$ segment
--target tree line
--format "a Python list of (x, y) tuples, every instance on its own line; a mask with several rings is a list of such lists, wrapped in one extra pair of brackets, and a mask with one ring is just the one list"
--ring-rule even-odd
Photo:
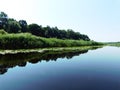
[(37, 36), (48, 38), (53, 38), (64, 39), (68, 39), (81, 40), (90, 41), (89, 37), (86, 35), (78, 33), (80, 32), (75, 32), (71, 29), (65, 30), (61, 30), (56, 27), (51, 27), (49, 26), (43, 27), (40, 25), (34, 23), (32, 24), (27, 24), (27, 21), (25, 20), (20, 20), (18, 21), (13, 18), (8, 18), (8, 15), (6, 13), (2, 12), (0, 12), (0, 29), (4, 29), (6, 32), (11, 33), (25, 33), (27, 32)]

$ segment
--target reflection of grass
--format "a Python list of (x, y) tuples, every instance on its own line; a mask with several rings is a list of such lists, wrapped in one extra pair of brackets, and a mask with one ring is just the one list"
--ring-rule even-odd
[(82, 50), (95, 49), (93, 48), (103, 47), (101, 46), (83, 46), (85, 47), (81, 46), (83, 47), (65, 47), (59, 48), (61, 47), (51, 48), (45, 48), (41, 49), (43, 48), (33, 49), (25, 49), (11, 50), (0, 50), (0, 54), (12, 54), (21, 53), (25, 53), (38, 52), (40, 53), (48, 51), (55, 51), (53, 52), (60, 51), (71, 51)]
[[(10, 54), (6, 53), (5, 55), (0, 55), (0, 64), (2, 65), (6, 65), (13, 66), (20, 65), (24, 64), (29, 61), (30, 62), (32, 63), (33, 61), (33, 63), (43, 60), (47, 61), (52, 60), (56, 60), (58, 58), (62, 58), (66, 57), (71, 58), (75, 55), (79, 55), (80, 54), (85, 53), (89, 50), (94, 49), (92, 48), (97, 49), (98, 47), (99, 46), (93, 47), (88, 46), (86, 47), (76, 47), (72, 48), (74, 47), (70, 48), (53, 48), (39, 49), (35, 51), (37, 52), (31, 52), (31, 54), (30, 51), (31, 50), (27, 50), (27, 52), (29, 52), (30, 53), (24, 53), (26, 52), (23, 53), (22, 54), (20, 49), (20, 53), (13, 54), (12, 52), (12, 54), (8, 53)], [(40, 51), (41, 49), (42, 51), (41, 53), (36, 51)]]

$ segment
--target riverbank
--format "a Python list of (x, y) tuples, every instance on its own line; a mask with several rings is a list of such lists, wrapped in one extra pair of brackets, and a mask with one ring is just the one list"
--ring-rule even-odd
[(106, 45), (111, 46), (120, 47), (120, 42), (110, 42), (106, 43)]
[(4, 34), (0, 34), (0, 49), (6, 50), (10, 49), (8, 50), (23, 49), (29, 49), (42, 48), (46, 48), (61, 47), (69, 47), (84, 46), (92, 46), (101, 45), (103, 44), (98, 42), (92, 41), (76, 40), (64, 39), (66, 40), (54, 38), (46, 38), (35, 36), (29, 33), (24, 33), (14, 34), (2, 33)]

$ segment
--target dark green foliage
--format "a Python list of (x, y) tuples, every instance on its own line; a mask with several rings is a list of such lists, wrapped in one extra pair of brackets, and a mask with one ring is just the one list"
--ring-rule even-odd
[(0, 12), (0, 29), (5, 29), (7, 27), (8, 21), (8, 17), (6, 13), (2, 12)]
[(21, 32), (28, 32), (27, 22), (24, 20), (20, 20), (19, 23), (21, 27)]
[(74, 32), (73, 30), (69, 29), (67, 31), (65, 30), (60, 30), (56, 27), (52, 27), (52, 28), (49, 26), (45, 27), (43, 27), (44, 33), (45, 31), (44, 37), (49, 38), (54, 38), (63, 39), (67, 39), (80, 40), (90, 41), (89, 37), (86, 35), (81, 34), (78, 32)]
[(4, 29), (6, 32), (11, 33), (28, 32), (34, 35), (42, 37), (51, 38), (66, 39), (81, 40), (90, 41), (89, 37), (86, 35), (80, 34), (79, 32), (75, 32), (71, 29), (65, 30), (60, 30), (56, 27), (52, 27), (48, 26), (44, 27), (40, 26), (41, 25), (33, 24), (27, 25), (27, 22), (24, 20), (19, 20), (19, 22), (11, 18), (8, 18), (7, 14), (6, 14), (3, 12), (1, 12), (0, 15), (0, 29)]
[(20, 32), (21, 28), (20, 24), (15, 20), (13, 19), (9, 19), (8, 22), (8, 26), (6, 30), (8, 33), (16, 33)]
[(44, 31), (43, 31), (42, 27), (36, 24), (30, 24), (28, 27), (29, 32), (33, 34), (34, 35), (39, 36), (43, 36), (44, 35)]

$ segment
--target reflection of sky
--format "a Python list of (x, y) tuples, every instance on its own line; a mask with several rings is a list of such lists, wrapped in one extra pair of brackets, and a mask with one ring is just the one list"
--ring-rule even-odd
[(119, 35), (120, 31), (120, 0), (3, 0), (1, 4), (0, 2), (0, 9), (8, 14), (10, 18), (11, 17), (17, 19), (17, 20), (24, 19), (28, 21), (28, 23), (37, 23), (44, 26), (48, 25), (53, 26), (58, 26), (59, 28), (66, 29), (73, 29), (82, 33), (86, 34), (91, 37), (91, 39), (99, 41), (119, 41), (120, 39)]
[(119, 57), (120, 49), (119, 51), (120, 48), (112, 47), (105, 47), (102, 49), (95, 50), (91, 51), (91, 49), (88, 53), (80, 55), (81, 56), (76, 56), (71, 59), (62, 59), (60, 58), (56, 61), (51, 61), (47, 62), (43, 61), (41, 63), (33, 64), (27, 64), (27, 66), (22, 68), (18, 67), (8, 70), (8, 73), (5, 74), (0, 76), (0, 90), (34, 90), (59, 90), (73, 90), (77, 89), (88, 90), (119, 90), (120, 88), (119, 83), (120, 85), (120, 77), (119, 79), (120, 73), (120, 55)]

